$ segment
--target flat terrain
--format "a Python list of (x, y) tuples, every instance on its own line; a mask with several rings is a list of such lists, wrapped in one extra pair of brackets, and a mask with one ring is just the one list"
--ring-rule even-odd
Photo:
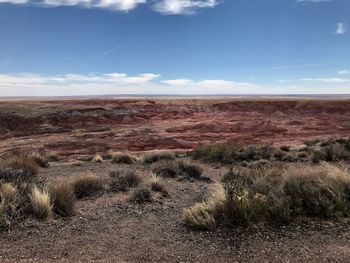
[(276, 145), (289, 144), (299, 144), (308, 139), (348, 136), (350, 131), (350, 99), (343, 99), (271, 98), (247, 98), (243, 99), (235, 98), (192, 98), (182, 99), (172, 98), (164, 99), (160, 98), (116, 99), (96, 99), (12, 101), (1, 101), (0, 106), (0, 153), (14, 148), (56, 151), (66, 156), (75, 155), (89, 155), (110, 150), (128, 149), (130, 151), (144, 151), (168, 149), (179, 150), (190, 149), (200, 143), (234, 140), (244, 144), (263, 143), (272, 143)]
[[(212, 183), (196, 180), (190, 181), (179, 178), (165, 179), (165, 185), (170, 193), (169, 197), (154, 196), (152, 203), (136, 204), (129, 201), (130, 193), (110, 193), (106, 192), (99, 196), (78, 201), (76, 215), (65, 219), (57, 218), (45, 222), (29, 219), (18, 226), (14, 226), (9, 233), (2, 232), (0, 236), (0, 262), (348, 262), (350, 255), (350, 222), (309, 221), (276, 226), (253, 225), (247, 229), (219, 230), (211, 232), (203, 231), (195, 231), (186, 227), (181, 219), (183, 210), (206, 197), (208, 192), (227, 170), (225, 168), (201, 164), (204, 168), (204, 175), (213, 179)], [(66, 163), (52, 163), (50, 168), (41, 170), (41, 175), (51, 180), (62, 180), (77, 173), (89, 170), (102, 177), (108, 176), (108, 172), (117, 169), (130, 169), (129, 165), (116, 165), (107, 161), (101, 164), (97, 163), (85, 162), (79, 167)], [(152, 173), (147, 165), (141, 165), (138, 172), (146, 177)]]

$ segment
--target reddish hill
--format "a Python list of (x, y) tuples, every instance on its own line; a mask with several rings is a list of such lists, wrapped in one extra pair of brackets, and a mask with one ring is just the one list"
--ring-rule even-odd
[(200, 143), (234, 140), (245, 144), (254, 143), (297, 144), (309, 139), (333, 137), (342, 137), (350, 135), (350, 100), (262, 99), (212, 99), (117, 99), (30, 101), (8, 101), (0, 103), (0, 153), (14, 148), (41, 149), (58, 151), (65, 155), (81, 155), (92, 154), (109, 150), (127, 149), (131, 151), (145, 151), (159, 149), (189, 149)]

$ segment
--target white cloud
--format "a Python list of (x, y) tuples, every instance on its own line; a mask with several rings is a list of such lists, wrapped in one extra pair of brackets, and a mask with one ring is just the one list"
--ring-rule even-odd
[(307, 81), (321, 82), (330, 83), (343, 83), (348, 82), (350, 81), (349, 79), (337, 78), (305, 78), (300, 80)]
[(163, 14), (191, 14), (195, 13), (198, 9), (205, 8), (212, 8), (219, 4), (217, 0), (162, 0), (154, 4), (154, 10)]
[(335, 33), (336, 34), (340, 35), (344, 34), (347, 30), (346, 25), (343, 23), (338, 23), (337, 26)]
[(341, 70), (336, 73), (339, 75), (346, 75), (350, 74), (350, 71), (348, 70)]
[(183, 78), (175, 79), (160, 79), (160, 74), (147, 73), (136, 75), (130, 75), (123, 73), (110, 73), (106, 74), (68, 74), (56, 75), (20, 74), (0, 74), (0, 96), (61, 96), (84, 95), (128, 94), (143, 94), (147, 95), (156, 94), (199, 95), (238, 94), (330, 94), (334, 93), (341, 94), (350, 93), (350, 80), (339, 78), (323, 78), (313, 79), (309, 78), (280, 82), (275, 86), (263, 86), (252, 83), (218, 79), (212, 79), (196, 80)]
[(135, 8), (140, 4), (144, 4), (148, 1), (146, 0), (43, 0), (34, 2), (32, 3), (47, 6), (81, 6), (89, 8), (100, 8), (113, 10), (118, 11), (124, 11), (126, 12), (131, 10)]
[(198, 9), (205, 8), (211, 8), (217, 6), (219, 0), (0, 0), (0, 3), (25, 4), (39, 6), (57, 7), (60, 6), (79, 6), (87, 8), (98, 8), (111, 10), (116, 11), (120, 11), (127, 12), (136, 8), (141, 4), (150, 4), (153, 10), (160, 13), (165, 14), (194, 14)]
[(24, 4), (28, 2), (30, 0), (0, 0), (0, 3), (5, 3), (20, 4)]
[(298, 0), (299, 3), (317, 3), (330, 2), (335, 0)]

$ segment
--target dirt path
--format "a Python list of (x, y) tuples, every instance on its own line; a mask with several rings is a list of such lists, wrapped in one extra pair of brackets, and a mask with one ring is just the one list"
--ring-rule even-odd
[[(30, 219), (21, 227), (16, 227), (9, 233), (0, 233), (0, 262), (302, 262), (350, 262), (350, 224), (345, 222), (332, 223), (309, 222), (276, 227), (260, 226), (254, 226), (247, 229), (238, 229), (230, 231), (199, 232), (186, 228), (182, 222), (182, 211), (201, 199), (212, 185), (201, 181), (178, 181), (174, 179), (167, 179), (165, 183), (170, 193), (170, 198), (157, 198), (153, 203), (142, 205), (129, 203), (127, 194), (106, 194), (101, 197), (82, 200), (77, 205), (78, 214), (68, 219), (57, 219), (42, 223)], [(94, 167), (89, 164), (84, 167), (53, 167), (48, 169), (43, 173), (54, 175), (60, 171), (63, 175), (66, 171), (92, 169), (105, 172), (114, 168), (104, 164)], [(222, 173), (219, 169), (208, 168), (215, 180)]]

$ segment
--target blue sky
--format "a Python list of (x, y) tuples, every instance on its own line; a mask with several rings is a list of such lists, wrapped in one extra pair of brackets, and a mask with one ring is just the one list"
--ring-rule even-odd
[(258, 94), (350, 93), (350, 10), (350, 0), (0, 0), (0, 96), (31, 95), (149, 94)]

